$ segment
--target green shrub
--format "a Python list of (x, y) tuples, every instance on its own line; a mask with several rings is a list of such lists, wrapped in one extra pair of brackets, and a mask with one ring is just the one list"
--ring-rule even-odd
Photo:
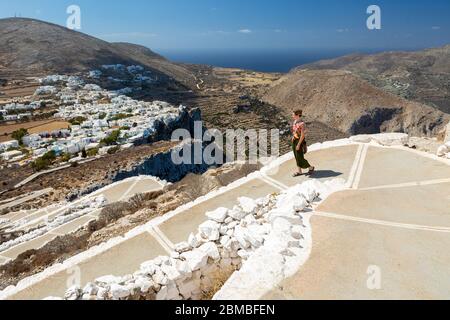
[(67, 162), (73, 157), (68, 153), (63, 153), (60, 158), (62, 162)]
[(53, 164), (53, 163), (56, 159), (56, 155), (54, 151), (49, 151), (41, 157), (37, 158), (31, 165), (34, 170), (37, 171), (41, 171), (47, 169), (48, 169), (49, 166)]
[(100, 143), (105, 145), (110, 146), (116, 144), (118, 140), (120, 134), (120, 130), (121, 129), (113, 131), (107, 138), (102, 139)]
[(80, 124), (87, 120), (87, 118), (80, 116), (73, 118), (69, 120), (69, 123), (72, 125), (82, 125)]
[(87, 150), (87, 154), (89, 157), (93, 157), (97, 155), (98, 155), (99, 149), (100, 148), (95, 148)]
[(129, 118), (133, 116), (132, 114), (130, 114), (120, 113), (116, 115), (111, 118), (111, 120), (115, 121)]
[(111, 148), (106, 152), (111, 155), (112, 154), (113, 154), (117, 153), (120, 149), (120, 147), (118, 146), (116, 146)]
[(27, 129), (22, 128), (18, 130), (17, 130), (12, 133), (12, 138), (18, 141), (21, 145), (23, 144), (22, 140), (23, 138), (24, 137), (28, 135), (28, 133)]

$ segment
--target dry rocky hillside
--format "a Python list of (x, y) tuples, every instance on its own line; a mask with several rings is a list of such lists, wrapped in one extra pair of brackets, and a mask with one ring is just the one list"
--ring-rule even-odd
[(194, 78), (189, 70), (180, 65), (172, 63), (145, 47), (126, 43), (109, 43), (82, 33), (70, 30), (61, 26), (37, 20), (21, 18), (0, 19), (0, 78), (16, 78), (20, 76), (43, 76), (54, 73), (67, 74), (95, 69), (104, 64), (116, 64), (121, 63), (127, 65), (139, 64), (156, 72), (172, 78), (181, 83), (189, 85), (194, 85)]
[(439, 48), (434, 48), (421, 51), (411, 52), (386, 52), (372, 55), (354, 54), (334, 59), (321, 61), (301, 67), (299, 68), (316, 69), (338, 69), (351, 71), (372, 83), (374, 85), (387, 91), (403, 97), (412, 100), (427, 104), (450, 114), (450, 45)]
[(352, 135), (357, 134), (388, 132), (405, 132), (412, 135), (423, 136), (436, 135), (443, 130), (450, 119), (450, 115), (444, 113), (432, 107), (416, 102), (412, 102), (378, 88), (348, 71), (332, 70), (313, 70), (295, 69), (273, 84), (263, 95), (263, 100), (284, 109), (286, 113), (291, 113), (295, 109), (303, 109), (306, 116), (310, 119), (324, 123), (331, 127)]

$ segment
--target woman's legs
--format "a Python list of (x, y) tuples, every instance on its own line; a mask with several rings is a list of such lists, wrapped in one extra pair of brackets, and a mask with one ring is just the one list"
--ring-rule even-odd
[(304, 154), (302, 148), (301, 150), (297, 150), (297, 146), (299, 142), (298, 140), (294, 140), (293, 144), (292, 145), (297, 165), (297, 170), (298, 170), (295, 176), (300, 175), (304, 174), (303, 173), (302, 169), (309, 169), (309, 174), (313, 173), (315, 171), (315, 167), (313, 166), (305, 159)]

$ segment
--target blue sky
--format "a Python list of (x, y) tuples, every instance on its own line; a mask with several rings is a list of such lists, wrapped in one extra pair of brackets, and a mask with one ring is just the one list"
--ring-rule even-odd
[[(110, 41), (125, 41), (145, 45), (155, 50), (180, 49), (283, 49), (291, 48), (308, 49), (412, 49), (439, 46), (450, 43), (450, 0), (370, 0), (239, 0), (94, 0), (0, 0), (0, 17), (10, 17), (16, 14), (25, 17), (35, 18), (63, 25), (67, 19), (66, 8), (72, 4), (80, 5), (82, 17), (82, 32)], [(382, 30), (369, 31), (366, 26), (366, 8), (372, 4), (380, 5), (382, 12)]]

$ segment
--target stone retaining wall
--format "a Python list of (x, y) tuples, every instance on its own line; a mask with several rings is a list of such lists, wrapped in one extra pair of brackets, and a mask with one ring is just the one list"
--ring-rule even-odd
[[(74, 286), (67, 291), (63, 299), (70, 300), (198, 300), (212, 290), (217, 290), (217, 283), (224, 280), (222, 278), (242, 268), (253, 256), (262, 254), (261, 248), (274, 252), (279, 259), (271, 261), (270, 265), (290, 265), (293, 256), (304, 255), (310, 246), (307, 228), (307, 224), (303, 223), (305, 214), (314, 201), (318, 201), (329, 193), (333, 184), (309, 181), (284, 191), (278, 195), (272, 195), (256, 200), (244, 197), (238, 199), (239, 204), (232, 209), (221, 208), (207, 213), (208, 221), (199, 226), (197, 235), (191, 234), (187, 241), (176, 245), (174, 252), (169, 256), (162, 256), (142, 264), (139, 270), (133, 274), (121, 277), (109, 276), (101, 277), (81, 288)], [(335, 180), (334, 186), (344, 186), (344, 181)], [(270, 269), (268, 263), (262, 267)], [(51, 297), (47, 299), (61, 299)]]

